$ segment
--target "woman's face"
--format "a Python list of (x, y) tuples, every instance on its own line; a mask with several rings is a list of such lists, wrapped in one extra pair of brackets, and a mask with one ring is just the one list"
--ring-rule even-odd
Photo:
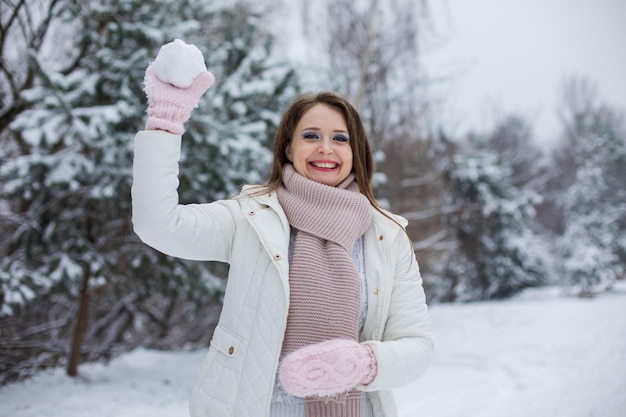
[(286, 149), (287, 159), (293, 163), (294, 167), (299, 174), (314, 181), (334, 187), (343, 181), (352, 171), (353, 161), (353, 156), (346, 122), (342, 114), (337, 110), (325, 104), (316, 104), (307, 111), (299, 121), (293, 134), (291, 142)]

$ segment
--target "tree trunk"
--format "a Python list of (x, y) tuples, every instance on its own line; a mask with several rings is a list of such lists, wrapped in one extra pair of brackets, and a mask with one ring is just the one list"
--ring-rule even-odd
[(66, 372), (68, 376), (77, 376), (78, 372), (78, 367), (80, 360), (82, 344), (87, 329), (88, 321), (89, 304), (90, 298), (89, 287), (90, 269), (89, 265), (85, 264), (83, 266), (83, 274), (80, 293), (79, 296), (79, 305), (72, 337), (67, 367)]
[(372, 63), (373, 47), (375, 32), (375, 20), (377, 5), (377, 0), (371, 0), (368, 18), (366, 45), (365, 53), (364, 53), (361, 65), (361, 71), (357, 93), (354, 100), (354, 104), (357, 110), (362, 111), (363, 107), (363, 102), (366, 90), (366, 86), (369, 78), (369, 70)]

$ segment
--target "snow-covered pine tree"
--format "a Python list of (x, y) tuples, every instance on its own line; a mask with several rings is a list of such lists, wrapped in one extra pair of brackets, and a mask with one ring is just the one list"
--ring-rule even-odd
[(448, 283), (447, 294), (442, 294), (442, 298), (450, 300), (467, 301), (508, 297), (525, 288), (540, 285), (546, 276), (546, 265), (542, 254), (544, 246), (531, 229), (530, 223), (534, 215), (534, 206), (539, 200), (538, 195), (530, 190), (520, 189), (511, 185), (511, 168), (502, 164), (495, 152), (478, 145), (473, 149), (461, 151), (455, 156), (454, 163), (447, 174), (450, 185), (450, 196), (446, 212), (452, 213), (448, 218), (451, 225), (457, 229), (459, 248), (451, 257), (442, 274)]
[(532, 126), (527, 119), (519, 115), (509, 114), (498, 120), (486, 140), (486, 146), (497, 154), (500, 163), (509, 166), (511, 170), (511, 184), (517, 187), (523, 187), (534, 184), (541, 176), (541, 171), (543, 168), (543, 152), (536, 146), (533, 136), (533, 131)]
[[(148, 248), (134, 236), (130, 222), (130, 195), (133, 135), (144, 124), (145, 96), (141, 88), (144, 70), (161, 45), (178, 37), (197, 45), (205, 54), (208, 66), (216, 75), (217, 81), (193, 116), (184, 139), (184, 156), (181, 183), (181, 200), (203, 202), (234, 194), (238, 184), (262, 181), (271, 152), (265, 148), (284, 108), (295, 92), (293, 71), (272, 52), (272, 37), (264, 31), (260, 12), (246, 2), (188, 0), (176, 2), (165, 0), (105, 0), (96, 2), (65, 1), (60, 13), (49, 16), (53, 22), (40, 50), (29, 53), (29, 65), (34, 66), (32, 87), (20, 93), (25, 109), (15, 117), (8, 132), (3, 132), (1, 199), (8, 202), (6, 215), (18, 220), (19, 226), (9, 238), (0, 268), (2, 314), (11, 315), (25, 306), (32, 310), (35, 297), (42, 309), (53, 295), (57, 303), (71, 305), (97, 298), (105, 311), (123, 300), (138, 305), (141, 299), (155, 293), (181, 295), (190, 299), (201, 299), (220, 290), (221, 284), (205, 263), (186, 262), (165, 257)], [(102, 326), (92, 337), (106, 337), (106, 345), (97, 345), (95, 356), (109, 353), (112, 345), (122, 339), (131, 320), (123, 326)], [(88, 308), (74, 308), (78, 317), (70, 361), (77, 361)], [(115, 327), (119, 334), (101, 336)]]
[(624, 181), (626, 177), (626, 129), (621, 115), (599, 101), (595, 88), (588, 80), (572, 79), (566, 87), (566, 110), (564, 114), (566, 137), (564, 144), (571, 160), (570, 185), (564, 189), (559, 199), (559, 203), (564, 215), (565, 223), (564, 233), (557, 241), (557, 248), (562, 256), (561, 274), (563, 286), (573, 293), (584, 296), (590, 296), (611, 286), (614, 281), (624, 274), (624, 264), (626, 260), (626, 189)]
[(204, 21), (208, 31), (197, 32), (190, 40), (203, 47), (208, 67), (215, 73), (217, 81), (204, 97), (188, 126), (183, 147), (181, 185), (181, 199), (185, 201), (208, 201), (218, 198), (232, 196), (240, 186), (246, 183), (265, 182), (271, 159), (270, 147), (274, 131), (278, 124), (283, 111), (298, 91), (295, 73), (273, 49), (274, 37), (264, 29), (266, 25), (260, 12), (243, 2), (214, 13)]

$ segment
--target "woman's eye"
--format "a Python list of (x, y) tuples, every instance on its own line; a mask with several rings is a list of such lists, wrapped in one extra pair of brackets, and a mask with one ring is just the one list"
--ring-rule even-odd
[(349, 140), (349, 138), (347, 136), (343, 135), (337, 135), (333, 137), (333, 140), (340, 142), (348, 142)]
[(302, 137), (305, 139), (319, 139), (319, 135), (315, 132), (303, 132)]

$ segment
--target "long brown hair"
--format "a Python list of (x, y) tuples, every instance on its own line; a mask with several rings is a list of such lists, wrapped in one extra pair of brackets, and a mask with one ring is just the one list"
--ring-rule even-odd
[(295, 129), (300, 120), (309, 109), (318, 104), (325, 104), (339, 111), (345, 119), (350, 139), (349, 141), (353, 155), (353, 164), (352, 171), (355, 175), (359, 190), (369, 201), (373, 208), (400, 227), (407, 237), (411, 252), (413, 252), (413, 244), (405, 228), (395, 219), (379, 206), (373, 194), (371, 184), (374, 172), (374, 166), (373, 157), (367, 134), (359, 114), (355, 108), (344, 98), (337, 94), (330, 92), (322, 92), (315, 94), (309, 93), (301, 94), (292, 102), (283, 115), (274, 138), (273, 157), (268, 183), (262, 186), (257, 190), (247, 195), (256, 195), (269, 193), (274, 191), (282, 185), (283, 167), (286, 163), (290, 163), (286, 155), (286, 148), (291, 143)]
[(360, 116), (356, 110), (346, 99), (332, 92), (321, 92), (317, 94), (303, 94), (298, 96), (285, 111), (276, 132), (273, 149), (273, 161), (271, 167), (268, 184), (268, 191), (276, 190), (282, 183), (283, 167), (288, 161), (286, 154), (286, 148), (291, 143), (296, 126), (305, 113), (316, 104), (325, 104), (340, 112), (343, 116), (347, 126), (353, 158), (353, 164), (352, 171), (355, 175), (360, 192), (365, 195), (373, 206), (378, 207), (371, 187), (371, 183), (374, 172), (374, 162), (368, 138)]

